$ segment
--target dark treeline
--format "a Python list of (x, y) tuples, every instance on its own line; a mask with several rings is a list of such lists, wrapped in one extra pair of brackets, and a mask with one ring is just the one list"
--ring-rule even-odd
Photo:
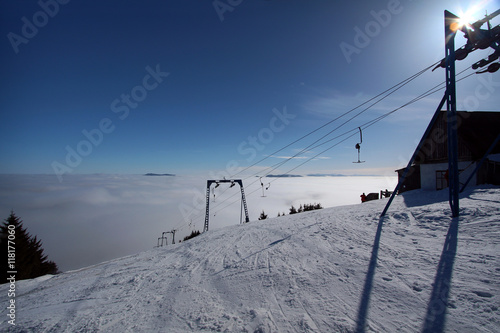
[(185, 237), (184, 237), (183, 241), (185, 241), (200, 235), (201, 234), (200, 231), (196, 230), (197, 231), (192, 231), (191, 234)]
[(5, 283), (8, 276), (7, 272), (16, 271), (15, 280), (29, 279), (34, 278), (48, 274), (57, 274), (59, 271), (58, 266), (53, 262), (48, 260), (42, 247), (42, 242), (36, 236), (32, 236), (23, 225), (23, 221), (12, 212), (0, 228), (1, 235), (0, 240), (1, 261), (0, 268), (1, 270), (0, 283)]
[[(323, 208), (321, 204), (319, 203), (315, 203), (313, 204), (301, 204), (298, 209), (297, 207), (296, 209), (293, 205), (289, 208), (289, 214), (295, 214), (303, 212), (315, 210)], [(259, 220), (262, 220), (267, 219), (268, 215), (263, 210), (260, 215)], [(278, 217), (287, 215), (283, 212), (284, 213), (278, 213)]]

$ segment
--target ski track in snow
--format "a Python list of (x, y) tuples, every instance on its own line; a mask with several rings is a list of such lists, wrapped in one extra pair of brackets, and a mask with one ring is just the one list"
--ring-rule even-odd
[[(186, 242), (141, 253), (58, 275), (16, 282), (16, 327), (7, 324), (6, 306), (2, 306), (0, 325), (1, 331), (24, 332), (330, 332), (415, 332), (423, 331), (466, 332), (500, 332), (500, 263), (498, 258), (500, 239), (500, 189), (496, 187), (479, 187), (462, 194), (460, 204), (461, 217), (456, 220), (451, 219), (446, 191), (434, 192), (413, 191), (396, 197), (385, 218), (380, 219), (379, 215), (388, 200), (379, 200), (357, 205), (329, 208), (214, 230)], [(0, 285), (0, 303), (7, 305), (8, 284)]]

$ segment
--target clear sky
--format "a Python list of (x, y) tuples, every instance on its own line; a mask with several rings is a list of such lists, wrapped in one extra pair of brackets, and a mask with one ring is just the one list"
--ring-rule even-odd
[[(0, 173), (51, 173), (61, 181), (69, 173), (144, 173), (149, 172), (182, 174), (216, 172), (249, 166), (442, 58), (444, 54), (443, 13), (445, 9), (457, 14), (479, 4), (472, 17), (474, 21), (500, 8), (499, 1), (466, 1), (388, 0), (366, 1), (297, 0), (190, 0), (134, 1), (23, 0), (2, 2), (0, 11), (1, 63)], [(442, 96), (440, 92), (402, 110), (364, 131), (361, 157), (365, 164), (352, 164), (358, 157), (354, 147), (360, 138), (355, 135), (293, 173), (338, 172), (357, 174), (380, 174), (381, 170), (394, 170), (407, 162)], [(444, 69), (425, 74), (326, 138), (352, 130), (388, 111), (395, 109), (444, 80)], [(500, 79), (497, 74), (470, 77), (458, 84), (458, 103), (462, 110), (498, 110)], [(262, 168), (277, 163), (299, 151), (350, 117), (345, 117), (312, 136), (291, 146), (257, 165)], [(465, 69), (491, 51), (470, 55), (457, 70)], [(276, 170), (284, 173), (306, 159), (302, 159)], [(325, 145), (300, 157), (312, 157), (330, 145)], [(457, 36), (457, 49), (465, 42)]]

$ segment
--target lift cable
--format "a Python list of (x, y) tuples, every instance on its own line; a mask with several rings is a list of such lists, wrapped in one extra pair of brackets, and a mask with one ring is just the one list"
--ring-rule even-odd
[[(288, 174), (305, 164), (317, 158), (341, 143), (358, 134), (358, 127), (356, 127), (339, 135), (334, 138), (330, 139), (311, 148), (310, 146), (300, 152), (289, 158), (268, 168), (268, 169), (272, 169), (266, 173), (266, 176), (270, 174), (285, 163), (305, 152), (308, 149), (314, 149), (334, 140), (351, 133), (349, 136), (329, 147), (284, 173), (284, 175)], [(445, 84), (442, 82), (399, 107), (362, 125), (361, 128), (365, 129), (370, 127), (383, 119), (407, 106), (412, 104), (441, 90), (443, 90), (445, 87), (438, 88)], [(231, 197), (229, 197), (219, 203), (215, 209), (231, 199)], [(254, 191), (248, 192), (247, 197), (261, 189), (257, 187)], [(456, 81), (458, 82), (475, 74), (476, 73), (472, 73)], [(237, 200), (218, 210), (219, 211), (223, 210), (237, 201)], [(471, 68), (469, 67), (455, 75), (458, 76)], [(256, 180), (248, 185), (247, 188), (259, 181), (260, 180)], [(268, 183), (272, 183), (279, 178), (275, 178)], [(319, 140), (314, 141), (318, 142)], [(250, 177), (256, 176), (254, 175)]]
[[(438, 61), (411, 76), (387, 89), (381, 93), (373, 97), (333, 119), (329, 121), (321, 126), (306, 134), (292, 142), (279, 149), (264, 157), (258, 161), (246, 167), (232, 175), (231, 174), (231, 179), (243, 172), (271, 157), (287, 148), (313, 134), (348, 114), (361, 107), (367, 104), (385, 94), (388, 94), (381, 98), (376, 102), (372, 104), (354, 117), (348, 120), (350, 121), (355, 118), (360, 114), (366, 111), (370, 108), (378, 103), (402, 87), (415, 79), (430, 69), (434, 67), (442, 61)], [(311, 144), (312, 145), (316, 143), (322, 139), (330, 134), (337, 129), (343, 126), (347, 121), (318, 140)], [(255, 174), (246, 178), (248, 178), (259, 175)], [(303, 152), (299, 152), (297, 156), (301, 154)], [(304, 151), (308, 149), (309, 148), (305, 148)], [(281, 163), (286, 163), (286, 161)], [(295, 156), (291, 157), (294, 158)]]
[[(441, 90), (445, 89), (445, 87), (440, 87), (444, 83), (440, 83), (432, 88), (399, 107), (376, 118), (362, 125), (361, 128), (366, 129), (394, 113), (408, 106)], [(330, 146), (284, 173), (283, 175), (289, 174), (300, 167), (322, 155), (352, 137), (358, 135), (358, 126), (337, 136), (312, 148), (313, 149), (323, 145), (328, 142), (346, 135), (351, 134), (340, 141)], [(254, 190), (248, 192), (247, 197), (262, 189), (259, 187)], [(225, 209), (239, 200), (239, 199), (232, 202), (217, 211), (225, 210)], [(457, 79), (457, 82), (461, 81), (477, 73), (472, 73), (462, 78)], [(231, 197), (229, 197), (219, 203), (218, 207), (232, 198)], [(281, 178), (274, 178), (268, 183), (270, 184)], [(467, 68), (456, 75), (458, 76), (470, 68)], [(277, 167), (269, 171), (266, 175), (268, 175), (276, 169)], [(249, 185), (255, 184), (254, 182)]]
[[(361, 128), (365, 129), (370, 127), (387, 117), (405, 107), (431, 95), (441, 90), (445, 89), (444, 82), (442, 82), (406, 103), (401, 106), (362, 125)], [(315, 149), (327, 143), (346, 135), (351, 134), (347, 137), (324, 150), (283, 174), (286, 175), (307, 163), (322, 155), (336, 146), (357, 134), (358, 128), (354, 128), (311, 148), (311, 150)], [(236, 195), (236, 194), (217, 203), (213, 208), (216, 213), (221, 211), (240, 200), (239, 197), (235, 200), (227, 205), (221, 208), (220, 207), (229, 200)], [(261, 186), (247, 193), (247, 197), (261, 190)], [(456, 80), (457, 82), (461, 81), (477, 73), (472, 73), (462, 78)], [(268, 175), (280, 166), (275, 166), (265, 175)], [(471, 68), (469, 67), (455, 75), (458, 76)], [(176, 227), (181, 230), (185, 225), (184, 221), (179, 222), (184, 225)], [(249, 188), (259, 180), (257, 180), (246, 186)], [(279, 179), (280, 178), (275, 178), (268, 183), (270, 184)], [(202, 212), (194, 217), (202, 216)]]
[[(366, 123), (360, 126), (365, 129), (370, 127), (392, 114), (416, 102), (437, 92), (441, 90), (445, 89), (445, 87), (440, 88), (436, 88), (443, 84), (441, 83), (408, 102), (397, 108)], [(339, 144), (356, 135), (357, 135), (357, 129), (359, 128), (355, 128), (343, 134), (338, 136), (337, 138), (341, 136), (346, 135), (351, 132), (354, 132), (346, 138), (329, 147), (321, 152), (305, 161), (286, 173), (287, 174), (299, 167), (322, 155), (329, 150), (333, 148)], [(463, 78), (457, 80), (457, 82), (463, 80), (468, 77), (473, 75), (476, 73), (472, 73)], [(458, 75), (464, 72), (465, 70), (460, 73), (456, 75)], [(325, 142), (320, 145), (322, 145), (327, 142)], [(313, 148), (319, 147), (319, 145)]]
[[(372, 98), (353, 108), (332, 120), (319, 127), (258, 161), (234, 174), (231, 178), (247, 170), (296, 143), (313, 134), (337, 120), (366, 104), (387, 93), (387, 95), (381, 98), (377, 102), (372, 103), (370, 107), (366, 108), (336, 128), (293, 156), (268, 168), (270, 171), (265, 174), (266, 176), (290, 160), (304, 153), (308, 150), (315, 149), (327, 143), (353, 132), (352, 134), (334, 145), (329, 147), (318, 154), (312, 157), (285, 173), (288, 174), (303, 165), (318, 157), (336, 146), (357, 134), (358, 127), (321, 143), (311, 148), (311, 146), (324, 138), (370, 108), (422, 74), (438, 63), (437, 62), (413, 75)], [(398, 108), (376, 118), (362, 125), (361, 128), (365, 129), (371, 126), (399, 110), (417, 101), (444, 89), (445, 87), (437, 88), (445, 83), (442, 82), (419, 96), (415, 98)], [(180, 230), (186, 228), (185, 221), (181, 220), (177, 225), (176, 229)], [(228, 197), (214, 206), (214, 210), (221, 206), (232, 197)], [(247, 197), (261, 190), (261, 187), (257, 187), (256, 189), (247, 193)], [(457, 82), (476, 74), (472, 73), (458, 80)], [(216, 212), (223, 210), (234, 203), (233, 201), (230, 204), (220, 209), (216, 210)], [(471, 68), (469, 67), (455, 75), (458, 76)], [(249, 187), (259, 181), (256, 180), (247, 186)], [(270, 181), (269, 184), (278, 179), (277, 178)], [(200, 213), (195, 218), (204, 214)], [(244, 179), (258, 175), (259, 173)], [(221, 194), (227, 191), (227, 187)]]
[[(442, 82), (437, 85), (433, 87), (425, 92), (399, 107), (372, 120), (360, 126), (363, 130), (371, 126), (377, 122), (396, 112), (405, 107), (414, 103), (435, 93), (441, 90), (445, 89), (445, 82)], [(348, 132), (340, 135), (323, 142), (311, 148), (311, 150), (315, 149), (342, 136), (347, 134)], [(457, 78), (457, 82), (461, 81), (476, 73), (472, 73), (462, 78), (458, 79)], [(457, 76), (470, 69), (471, 68), (466, 68), (466, 69), (457, 74)], [(356, 129), (349, 130), (349, 132), (358, 130)]]
[[(317, 145), (313, 146), (314, 145), (346, 124), (368, 110), (370, 108), (393, 93), (398, 90), (411, 81), (405, 80), (409, 82), (407, 82), (402, 85), (386, 96), (385, 96), (361, 111), (347, 120), (337, 127), (321, 137), (321, 138), (315, 141), (311, 144), (294, 155), (267, 168), (272, 170), (266, 175), (293, 159), (301, 155), (310, 150), (314, 149), (338, 138), (352, 131), (357, 131), (357, 128), (335, 137)], [(395, 112), (401, 108), (402, 108), (417, 101), (423, 97), (421, 96), (427, 94), (425, 93), (420, 96), (402, 106), (394, 111)], [(445, 82), (441, 82), (438, 86), (446, 84)], [(469, 69), (468, 68), (463, 71), (457, 74), (457, 76), (463, 72)], [(258, 175), (255, 174), (248, 178)], [(427, 68), (428, 70), (432, 65)], [(431, 91), (432, 89), (428, 90)]]
[(342, 114), (310, 132), (297, 139), (294, 141), (275, 151), (269, 155), (264, 157), (258, 161), (232, 175), (231, 174), (231, 179), (254, 166), (259, 164), (270, 157), (278, 153), (296, 143), (315, 133), (325, 127), (336, 121), (346, 115), (380, 97), (387, 93), (388, 95), (382, 98), (378, 101), (370, 106), (370, 107), (376, 104), (383, 99), (392, 94), (392, 90), (397, 91), (399, 86), (404, 85), (413, 80), (427, 71), (433, 67), (441, 61), (438, 61), (413, 75), (398, 83), (387, 89), (381, 93), (375, 96)]
[[(274, 170), (300, 155), (301, 155), (308, 151), (311, 147), (342, 127), (380, 102), (397, 91), (433, 67), (436, 64), (433, 64), (404, 80), (372, 98), (346, 112), (297, 140), (275, 152), (263, 158), (259, 161), (244, 169), (238, 172), (239, 173), (244, 171), (279, 152), (293, 144), (314, 133), (326, 126), (357, 109), (366, 104), (378, 98), (376, 101), (339, 125), (292, 156), (269, 167)], [(246, 178), (246, 179), (257, 176), (260, 172)]]

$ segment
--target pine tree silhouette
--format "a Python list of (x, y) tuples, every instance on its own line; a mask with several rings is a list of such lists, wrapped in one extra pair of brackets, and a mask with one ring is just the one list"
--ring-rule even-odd
[(200, 231), (198, 230), (194, 231), (192, 231), (190, 235), (185, 237), (184, 237), (183, 241), (185, 241), (198, 236), (200, 235)]
[[(29, 279), (48, 274), (56, 274), (59, 272), (58, 267), (54, 262), (47, 260), (47, 256), (43, 253), (42, 242), (36, 237), (30, 235), (26, 228), (23, 227), (23, 222), (12, 211), (10, 215), (0, 227), (0, 251), (1, 255), (0, 274), (0, 283), (5, 283), (7, 278), (7, 271), (17, 271), (16, 280)], [(15, 248), (15, 262), (13, 267), (8, 267), (8, 245), (11, 245), (10, 249)], [(13, 237), (9, 238), (9, 230), (14, 230)], [(10, 239), (11, 243), (8, 242)]]

